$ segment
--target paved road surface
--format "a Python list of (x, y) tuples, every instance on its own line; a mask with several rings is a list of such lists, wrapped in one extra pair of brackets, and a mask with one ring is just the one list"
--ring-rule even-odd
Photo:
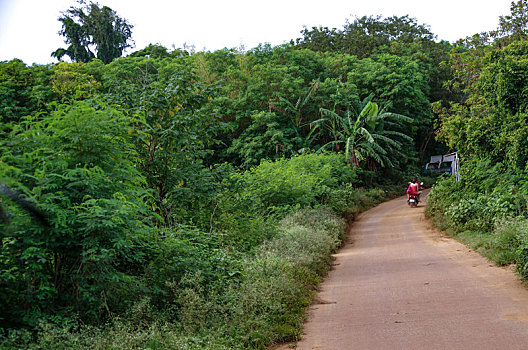
[(466, 247), (434, 230), (424, 218), (423, 206), (413, 209), (406, 206), (406, 201), (403, 197), (385, 203), (362, 214), (351, 229), (351, 240), (336, 255), (335, 267), (322, 284), (314, 305), (310, 308), (303, 338), (297, 345), (297, 349), (345, 350), (350, 349), (368, 350), (399, 349), (442, 349), (515, 350), (528, 349), (528, 291), (508, 268), (495, 267), (488, 261)]

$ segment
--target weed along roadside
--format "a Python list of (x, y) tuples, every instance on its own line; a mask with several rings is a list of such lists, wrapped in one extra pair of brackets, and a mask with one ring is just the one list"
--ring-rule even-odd
[(315, 294), (316, 287), (329, 270), (332, 260), (332, 256), (346, 239), (347, 223), (345, 216), (349, 218), (349, 222), (360, 212), (370, 208), (388, 198), (387, 193), (379, 189), (366, 190), (350, 188), (346, 191), (341, 188), (339, 192), (339, 202), (355, 203), (341, 208), (339, 215), (336, 214), (337, 206), (326, 206), (318, 208), (297, 210), (283, 218), (279, 224), (279, 234), (259, 247), (256, 251), (254, 257), (247, 260), (241, 273), (242, 284), (237, 285), (237, 294), (229, 312), (240, 317), (235, 319), (238, 340), (230, 345), (241, 344), (249, 348), (263, 348), (270, 345), (298, 340), (302, 332), (302, 326), (306, 316), (306, 310)]
[[(489, 259), (499, 266), (514, 265), (517, 273), (525, 280), (528, 276), (528, 222), (526, 218), (527, 205), (525, 190), (519, 183), (518, 177), (513, 174), (497, 173), (497, 169), (483, 167), (475, 163), (467, 162), (463, 170), (460, 181), (450, 178), (439, 182), (433, 189), (429, 197), (426, 214), (437, 227)], [(474, 176), (486, 178), (486, 182), (476, 182)]]
[[(283, 247), (289, 246), (287, 255), (291, 257), (295, 264), (300, 263), (299, 267), (306, 272), (302, 276), (313, 276), (305, 283), (301, 283), (302, 293), (298, 294), (304, 300), (295, 311), (298, 327), (295, 328), (295, 333), (274, 342), (277, 349), (287, 349), (292, 343), (300, 339), (302, 332), (302, 324), (306, 319), (308, 307), (313, 301), (316, 294), (317, 286), (327, 274), (332, 265), (332, 256), (349, 238), (349, 232), (357, 215), (385, 201), (401, 195), (402, 189), (397, 190), (393, 188), (391, 192), (378, 189), (374, 190), (357, 190), (344, 196), (354, 198), (353, 203), (337, 216), (327, 209), (321, 210), (311, 210), (296, 213), (283, 221), (290, 229), (286, 229), (287, 233), (292, 227), (294, 232), (302, 229), (305, 233), (301, 234), (302, 240), (307, 245), (304, 249), (294, 235), (286, 234), (284, 241), (277, 241)], [(295, 274), (294, 279), (299, 282), (299, 275)], [(302, 255), (297, 252), (306, 250)], [(305, 249), (311, 247), (309, 251)]]

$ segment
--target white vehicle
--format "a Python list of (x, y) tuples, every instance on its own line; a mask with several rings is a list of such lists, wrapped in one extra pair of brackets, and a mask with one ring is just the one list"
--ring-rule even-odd
[(433, 172), (448, 173), (457, 177), (457, 182), (459, 179), (459, 175), (460, 159), (457, 152), (444, 155), (431, 156), (430, 162), (425, 165), (426, 172)]

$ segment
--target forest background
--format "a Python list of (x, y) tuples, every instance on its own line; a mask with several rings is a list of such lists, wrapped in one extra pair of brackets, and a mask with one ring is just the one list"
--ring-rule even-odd
[[(428, 27), (409, 17), (362, 17), (345, 24), (342, 29), (304, 28), (300, 37), (280, 46), (261, 45), (244, 52), (232, 48), (209, 52), (192, 52), (152, 45), (120, 58), (130, 41), (133, 27), (109, 8), (92, 3), (66, 11), (61, 19), (67, 46), (52, 53), (58, 58), (69, 57), (73, 63), (28, 66), (18, 60), (0, 62), (0, 180), (21, 195), (0, 197), (0, 333), (2, 348), (197, 348), (232, 349), (261, 348), (300, 337), (304, 311), (321, 276), (328, 270), (330, 256), (345, 238), (345, 226), (358, 212), (401, 192), (410, 176), (419, 175), (429, 156), (455, 150), (464, 158), (462, 180), (444, 179), (433, 190), (428, 213), (438, 225), (443, 225), (502, 263), (515, 263), (524, 276), (528, 259), (526, 231), (526, 174), (528, 133), (525, 120), (528, 9), (526, 0), (512, 3), (510, 15), (500, 17), (498, 30), (482, 33), (453, 44), (438, 40)], [(36, 204), (41, 217), (24, 212), (20, 198)], [(113, 34), (100, 36), (98, 29), (105, 27)]]

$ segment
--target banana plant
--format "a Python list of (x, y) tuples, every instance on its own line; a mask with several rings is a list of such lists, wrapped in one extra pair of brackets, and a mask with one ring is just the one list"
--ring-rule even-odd
[(324, 149), (331, 145), (335, 145), (336, 151), (340, 151), (340, 145), (345, 145), (345, 154), (351, 166), (360, 167), (361, 162), (366, 162), (371, 170), (376, 170), (376, 163), (382, 167), (393, 166), (393, 160), (397, 157), (405, 157), (401, 150), (404, 141), (412, 142), (412, 138), (401, 132), (389, 129), (400, 124), (396, 122), (412, 122), (412, 118), (400, 114), (385, 112), (379, 108), (378, 104), (372, 101), (374, 95), (372, 94), (358, 104), (358, 109), (348, 108), (342, 116), (335, 112), (335, 106), (333, 111), (321, 107), (320, 112), (333, 139), (321, 148)]

